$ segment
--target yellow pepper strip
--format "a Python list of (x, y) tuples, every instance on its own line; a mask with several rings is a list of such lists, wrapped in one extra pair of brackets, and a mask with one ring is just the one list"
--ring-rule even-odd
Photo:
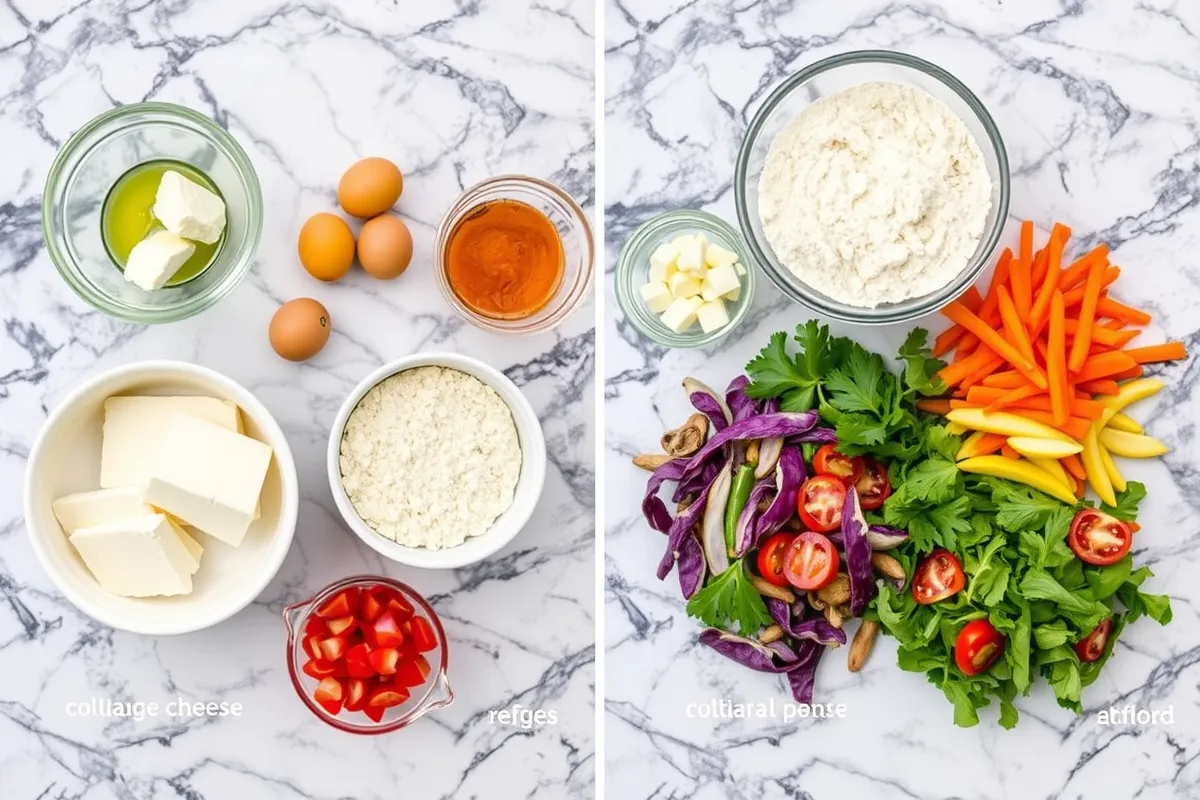
[(958, 423), (950, 422), (944, 426), (947, 433), (954, 435), (961, 435), (969, 431), (966, 427)]
[(1079, 453), (1083, 446), (1076, 442), (1066, 442), (1055, 439), (1045, 439), (1029, 437), (1012, 436), (1006, 442), (1018, 453), (1032, 459), (1038, 458), (1055, 460)]
[(1058, 460), (1054, 458), (1036, 457), (1028, 457), (1030, 463), (1053, 476), (1058, 482), (1062, 484), (1063, 488), (1074, 495), (1073, 483), (1069, 478), (1064, 468)]
[(1072, 506), (1077, 502), (1073, 494), (1051, 474), (1027, 461), (1008, 458), (1001, 456), (990, 455), (970, 458), (958, 463), (958, 467), (965, 472), (1007, 479), (1028, 485)]
[(1115, 492), (1121, 492), (1125, 490), (1127, 486), (1127, 482), (1119, 470), (1111, 454), (1102, 444), (1098, 444), (1100, 457), (1102, 464)]
[(1150, 458), (1160, 456), (1169, 452), (1169, 448), (1162, 442), (1156, 438), (1144, 435), (1134, 434), (1108, 428), (1099, 433), (1098, 442), (1115, 455), (1132, 458)]
[(1111, 417), (1107, 424), (1107, 427), (1117, 430), (1135, 434), (1140, 434), (1145, 432), (1143, 426), (1131, 417), (1126, 414), (1118, 412)]
[(1083, 442), (1083, 449), (1081, 457), (1089, 483), (1099, 498), (1108, 505), (1116, 505), (1116, 500), (1114, 490), (1100, 454), (1100, 446), (1098, 440), (1099, 421), (1095, 421), (1090, 427), (1088, 433)]
[(1117, 394), (1105, 397), (1099, 401), (1106, 408), (1100, 420), (1100, 428), (1107, 426), (1112, 418), (1126, 407), (1134, 402), (1154, 395), (1165, 386), (1164, 382), (1151, 378), (1139, 378), (1125, 383), (1121, 385)]
[(1047, 425), (1013, 414), (1001, 411), (988, 413), (979, 408), (961, 408), (952, 410), (945, 416), (948, 420), (961, 424), (972, 430), (989, 432), (1004, 435), (1058, 440), (1068, 442), (1074, 441), (1070, 436)]

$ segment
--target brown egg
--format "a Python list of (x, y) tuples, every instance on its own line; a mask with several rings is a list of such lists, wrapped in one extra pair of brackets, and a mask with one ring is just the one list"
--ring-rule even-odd
[(364, 270), (374, 278), (387, 280), (394, 279), (403, 273), (409, 265), (413, 254), (413, 242), (411, 234), (405, 223), (396, 216), (382, 215), (367, 221), (363, 226), (358, 239), (357, 250), (358, 259)]
[(353, 263), (355, 250), (354, 236), (348, 224), (342, 218), (330, 213), (318, 213), (307, 220), (299, 233), (298, 252), (301, 263), (312, 276), (320, 280), (329, 282), (338, 280), (345, 276)]
[(284, 304), (274, 314), (269, 327), (269, 337), (271, 345), (278, 355), (290, 361), (299, 362), (310, 359), (322, 350), (329, 338), (332, 329), (330, 316), (322, 304), (310, 298), (299, 298)]
[(396, 203), (403, 191), (403, 177), (399, 168), (389, 160), (377, 157), (370, 157), (358, 161), (345, 172), (338, 185), (338, 202), (345, 211), (353, 216), (365, 219), (384, 213)]

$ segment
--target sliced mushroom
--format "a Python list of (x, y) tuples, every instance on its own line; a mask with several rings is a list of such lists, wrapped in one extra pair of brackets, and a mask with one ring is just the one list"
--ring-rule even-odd
[(674, 459), (672, 456), (664, 454), (641, 454), (633, 457), (632, 461), (635, 466), (648, 471), (653, 471)]
[(751, 574), (750, 579), (751, 583), (761, 595), (786, 602), (790, 605), (795, 602), (795, 595), (787, 588), (774, 585), (757, 575)]
[(903, 566), (897, 559), (885, 553), (876, 552), (871, 555), (871, 563), (875, 570), (888, 577), (900, 581), (905, 581), (906, 575)]
[(752, 465), (757, 465), (759, 460), (760, 445), (759, 440), (752, 440), (746, 445), (745, 455), (746, 461)]
[(809, 591), (804, 594), (810, 607), (817, 611), (823, 612), (829, 605), (817, 595), (817, 593)]
[(872, 649), (880, 627), (878, 622), (864, 619), (861, 623), (853, 639), (849, 649), (847, 666), (849, 671), (857, 672), (863, 667)]
[(826, 605), (839, 606), (848, 603), (851, 595), (850, 586), (850, 578), (848, 573), (839, 573), (831, 583), (817, 591), (818, 596)]
[(669, 456), (677, 458), (693, 455), (703, 446), (707, 438), (709, 421), (703, 413), (693, 413), (682, 426), (663, 434), (661, 441), (662, 448)]
[(850, 616), (847, 607), (829, 605), (824, 610), (824, 615), (827, 621), (834, 627), (840, 629), (843, 625), (845, 620)]
[(781, 626), (777, 624), (773, 624), (764, 629), (758, 638), (761, 643), (768, 644), (780, 640), (783, 636), (784, 632)]

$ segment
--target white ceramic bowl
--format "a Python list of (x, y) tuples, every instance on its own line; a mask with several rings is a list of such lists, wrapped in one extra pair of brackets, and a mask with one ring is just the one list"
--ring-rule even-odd
[[(452, 353), (433, 353), (408, 356), (382, 366), (359, 383), (342, 404), (333, 425), (328, 446), (327, 465), (331, 489), (336, 505), (350, 528), (370, 547), (391, 560), (415, 567), (438, 569), (458, 568), (483, 560), (509, 543), (527, 523), (541, 497), (546, 473), (546, 447), (540, 423), (529, 401), (513, 382), (496, 369), (472, 358)], [(439, 550), (405, 546), (381, 536), (365, 523), (355, 510), (343, 486), (340, 464), (340, 452), (344, 429), (350, 415), (367, 392), (383, 380), (403, 371), (423, 366), (439, 366), (459, 370), (475, 377), (495, 390), (509, 407), (516, 427), (522, 452), (522, 467), (511, 506), (496, 519), (487, 531), (454, 547)]]
[[(59, 590), (86, 615), (115, 628), (147, 635), (181, 634), (210, 627), (237, 613), (258, 596), (276, 574), (290, 547), (297, 521), (299, 492), (295, 463), (284, 434), (267, 409), (244, 387), (215, 371), (186, 362), (150, 361), (118, 367), (91, 378), (65, 398), (47, 419), (34, 446), (27, 467), (24, 496), (25, 520), (36, 555)], [(206, 535), (197, 534), (204, 551), (192, 594), (172, 597), (130, 598), (113, 595), (102, 589), (79, 557), (53, 515), (52, 501), (65, 495), (99, 488), (99, 481), (104, 399), (116, 394), (201, 395), (230, 400), (240, 407), (246, 434), (270, 445), (274, 453), (261, 498), (261, 517), (253, 523), (240, 547), (234, 548)]]

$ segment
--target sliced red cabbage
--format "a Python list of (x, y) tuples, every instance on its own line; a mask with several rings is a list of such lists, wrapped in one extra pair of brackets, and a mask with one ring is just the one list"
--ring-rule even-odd
[(684, 480), (702, 469), (711, 454), (730, 441), (739, 441), (772, 437), (788, 437), (803, 433), (811, 429), (818, 418), (815, 411), (807, 412), (780, 412), (775, 414), (755, 416), (735, 422), (724, 430), (711, 437), (707, 443), (692, 456), (684, 475)]
[(707, 504), (710, 487), (705, 487), (695, 501), (676, 516), (667, 532), (668, 540), (667, 547), (657, 569), (656, 575), (661, 581), (669, 574), (680, 554), (680, 549), (683, 545), (685, 538), (692, 535), (693, 530), (699, 521)]
[(695, 536), (689, 536), (684, 539), (679, 551), (677, 566), (678, 577), (681, 590), (684, 598), (689, 599), (702, 587), (706, 572), (706, 566), (702, 548)]
[(794, 698), (798, 703), (811, 704), (813, 700), (817, 667), (826, 648), (811, 640), (801, 641), (797, 654), (797, 661), (786, 674)]
[[(802, 619), (793, 621), (794, 608), (786, 602), (772, 598), (766, 598), (767, 609), (773, 620), (777, 623), (791, 636), (799, 640), (813, 641), (825, 646), (838, 646), (845, 645), (847, 640), (846, 633), (830, 624), (826, 619), (819, 617), (806, 620)], [(808, 605), (802, 600), (795, 605), (802, 613)]]
[(778, 413), (780, 409), (780, 402), (778, 398), (773, 397), (766, 400), (761, 404), (761, 413), (768, 414)]
[(774, 489), (774, 482), (770, 480), (764, 480), (756, 483), (752, 488), (746, 504), (740, 514), (736, 525), (734, 539), (734, 555), (739, 558), (749, 551), (756, 540), (756, 524), (761, 513), (758, 507)]
[(715, 431), (724, 430), (732, 421), (732, 414), (724, 400), (705, 384), (692, 378), (684, 378), (683, 385), (694, 408), (707, 416)]
[(775, 473), (776, 493), (771, 504), (759, 518), (756, 525), (754, 547), (766, 537), (780, 529), (796, 513), (798, 492), (806, 477), (806, 470), (800, 448), (796, 446), (785, 447), (781, 454)]
[(848, 573), (850, 577), (850, 610), (852, 615), (860, 616), (874, 596), (877, 590), (871, 562), (871, 549), (866, 537), (868, 527), (865, 521), (856, 490), (852, 486), (847, 493), (841, 517), (842, 547), (845, 553)]
[(791, 438), (790, 441), (798, 443), (805, 442), (826, 444), (825, 443), (837, 443), (837, 436), (835, 430), (825, 427), (815, 427), (810, 430), (801, 433)]
[(662, 484), (667, 481), (680, 481), (689, 460), (685, 458), (678, 458), (668, 462), (655, 469), (648, 480), (642, 506), (644, 517), (653, 529), (666, 533), (670, 527), (672, 518), (664, 503), (658, 496), (658, 492)]
[(709, 462), (704, 465), (702, 469), (693, 474), (686, 475), (677, 485), (672, 497), (673, 501), (677, 503), (689, 495), (696, 495), (711, 483), (717, 476), (726, 460), (722, 452), (715, 452)]
[(908, 540), (910, 534), (901, 529), (884, 525), (870, 525), (866, 537), (871, 549), (875, 551), (886, 551), (896, 547)]
[[(797, 656), (785, 643), (779, 641), (766, 645), (754, 639), (744, 637), (713, 628), (703, 630), (700, 636), (700, 642), (712, 648), (722, 655), (751, 669), (762, 672), (779, 673), (786, 672), (795, 667)], [(783, 660), (783, 664), (776, 664), (776, 658)]]

